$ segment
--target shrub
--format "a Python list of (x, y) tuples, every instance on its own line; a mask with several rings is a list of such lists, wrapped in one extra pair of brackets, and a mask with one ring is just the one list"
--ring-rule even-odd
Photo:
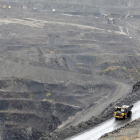
[(125, 72), (126, 72), (126, 68), (125, 66), (121, 69)]
[(104, 74), (104, 71), (100, 71), (99, 74), (100, 76)]
[(47, 97), (51, 96), (51, 93), (49, 91), (46, 95)]
[(83, 63), (77, 63), (77, 66), (83, 66)]
[(76, 60), (76, 56), (74, 56), (74, 60)]
[(34, 99), (33, 98), (32, 94), (31, 96), (30, 94), (30, 100)]

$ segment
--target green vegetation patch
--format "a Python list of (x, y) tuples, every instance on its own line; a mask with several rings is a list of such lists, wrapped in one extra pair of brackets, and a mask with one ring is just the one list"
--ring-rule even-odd
[(34, 99), (33, 98), (33, 95), (30, 95), (30, 100)]
[(51, 93), (49, 91), (46, 95), (47, 97), (51, 96)]
[(125, 66), (121, 69), (125, 72), (127, 71), (127, 70)]
[(104, 72), (103, 70), (99, 72), (100, 77), (101, 76), (105, 73)]

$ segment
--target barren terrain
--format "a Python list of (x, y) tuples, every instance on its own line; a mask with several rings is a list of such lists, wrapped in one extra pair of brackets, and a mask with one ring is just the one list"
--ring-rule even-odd
[[(131, 93), (133, 84), (140, 79), (140, 51), (139, 47), (140, 29), (139, 25), (140, 15), (139, 7), (140, 3), (138, 0), (108, 0), (78, 1), (80, 0), (72, 1), (65, 0), (57, 1), (51, 1), (47, 0), (47, 2), (42, 0), (39, 2), (35, 0), (30, 1), (8, 1), (6, 2), (1, 0), (0, 3), (0, 75), (0, 127), (0, 138), (5, 140), (28, 139), (36, 140), (43, 136), (55, 131), (60, 131), (72, 125), (75, 126), (84, 121), (95, 118), (109, 106), (112, 107), (117, 100), (127, 97), (128, 94)], [(6, 9), (2, 9), (2, 5), (7, 5)], [(11, 5), (11, 10), (7, 7)], [(99, 123), (104, 120), (98, 120)], [(78, 130), (76, 133), (83, 131)]]

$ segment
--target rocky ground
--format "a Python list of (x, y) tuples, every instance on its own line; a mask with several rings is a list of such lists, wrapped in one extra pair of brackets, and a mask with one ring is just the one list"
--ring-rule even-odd
[[(100, 0), (86, 1), (82, 0), (70, 1), (66, 0), (56, 1), (39, 1), (34, 0), (30, 1), (4, 1), (0, 0), (0, 72), (0, 111), (1, 139), (8, 140), (15, 139), (39, 139), (43, 134), (46, 139), (48, 134), (57, 131), (54, 137), (52, 133), (52, 139), (58, 134), (62, 139), (92, 127), (107, 119), (111, 116), (113, 106), (118, 103), (127, 98), (126, 103), (130, 102), (131, 95), (133, 95), (132, 103), (139, 99), (139, 95), (130, 94), (134, 83), (140, 79), (140, 61), (139, 38), (140, 34), (139, 29), (139, 8), (140, 4), (138, 0), (128, 1), (122, 0), (118, 1), (106, 0)], [(100, 114), (104, 115), (104, 119), (99, 118)], [(7, 5), (6, 9), (2, 9), (2, 5)], [(81, 124), (82, 120), (87, 122)], [(72, 126), (73, 131), (68, 127)], [(11, 10), (7, 7), (11, 5)]]
[(104, 135), (99, 139), (102, 140), (126, 140), (124, 139), (129, 140), (137, 140), (135, 139), (139, 140), (137, 139), (140, 138), (140, 119), (138, 119), (134, 121), (130, 123), (129, 123), (122, 127), (110, 133)]
[[(112, 118), (112, 117), (114, 113), (114, 106), (120, 106), (125, 104), (130, 105), (140, 100), (140, 93), (139, 89), (140, 89), (140, 85), (138, 83), (139, 87), (138, 85), (139, 88), (138, 88), (136, 87), (137, 83), (134, 87), (134, 92), (132, 93), (130, 93), (125, 97), (115, 102), (113, 102), (107, 107), (106, 108), (102, 113), (95, 117), (92, 117), (90, 120), (83, 122), (76, 126), (72, 126), (68, 128), (61, 130), (55, 131), (57, 132), (50, 134), (52, 135), (46, 135), (45, 133), (44, 137), (40, 138), (40, 140), (53, 140), (58, 139), (62, 140), (77, 134), (87, 130), (93, 128), (97, 125), (111, 118)], [(101, 138), (104, 139), (104, 136), (107, 140), (109, 137), (111, 136), (106, 134)], [(115, 135), (112, 135), (112, 139), (116, 137)], [(109, 134), (115, 134), (113, 133), (117, 131), (115, 131), (114, 131), (110, 133)], [(131, 132), (131, 128), (130, 126), (130, 130)], [(139, 124), (138, 127), (139, 129)], [(129, 134), (128, 137), (129, 139)], [(136, 129), (137, 131), (137, 128)], [(127, 135), (126, 136), (127, 138)]]

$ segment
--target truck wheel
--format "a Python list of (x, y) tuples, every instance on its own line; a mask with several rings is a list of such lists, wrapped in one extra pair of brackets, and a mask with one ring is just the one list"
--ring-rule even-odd
[(118, 120), (117, 116), (115, 119)]
[(131, 117), (132, 115), (132, 111), (129, 111), (128, 113), (128, 117)]
[(126, 119), (127, 117), (127, 115), (124, 115), (123, 119)]

